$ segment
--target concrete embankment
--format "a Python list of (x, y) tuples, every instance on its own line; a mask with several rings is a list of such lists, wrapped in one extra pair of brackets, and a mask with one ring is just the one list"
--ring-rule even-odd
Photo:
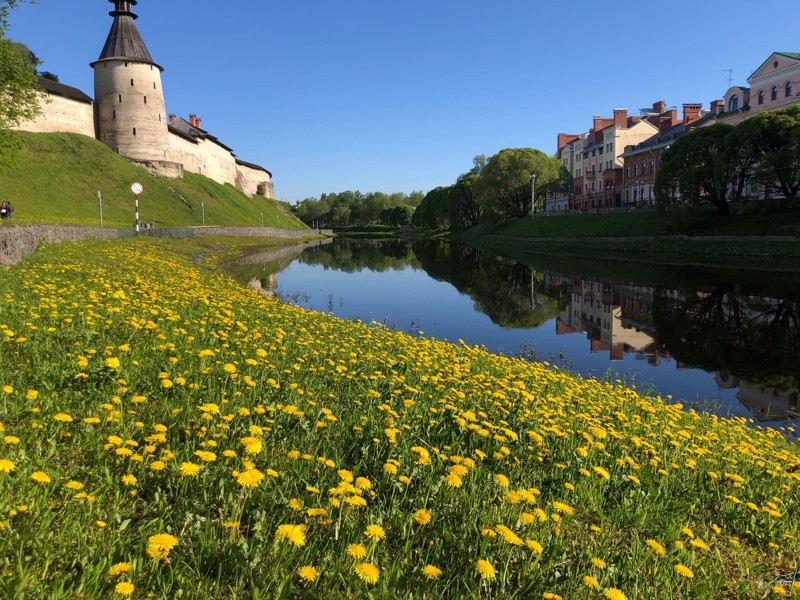
[[(42, 245), (89, 239), (117, 239), (135, 237), (135, 232), (129, 229), (115, 229), (69, 226), (33, 225), (29, 226), (8, 226), (0, 227), (0, 265), (8, 266), (15, 265)], [(142, 234), (155, 237), (178, 238), (201, 235), (282, 238), (300, 238), (309, 234), (312, 230), (289, 230), (267, 227), (187, 227), (185, 228), (155, 229), (142, 230)]]

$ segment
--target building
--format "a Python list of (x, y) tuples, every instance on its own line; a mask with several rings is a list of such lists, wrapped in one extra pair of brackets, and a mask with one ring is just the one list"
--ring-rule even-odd
[(622, 206), (646, 206), (655, 204), (653, 188), (656, 174), (660, 165), (661, 154), (676, 140), (683, 135), (697, 128), (713, 122), (722, 106), (723, 100), (715, 100), (711, 105), (711, 110), (703, 112), (701, 104), (683, 104), (683, 119), (678, 119), (676, 108), (667, 109), (664, 101), (655, 103), (647, 118), (652, 122), (657, 123), (658, 131), (650, 137), (635, 145), (627, 146), (621, 157), (624, 163), (622, 183)]
[(154, 62), (135, 24), (137, 17), (132, 10), (139, 0), (107, 0), (115, 6), (109, 14), (113, 20), (108, 36), (98, 59), (90, 64), (94, 71), (94, 100), (76, 88), (41, 78), (39, 83), (42, 90), (41, 115), (33, 120), (21, 123), (17, 129), (38, 132), (72, 132), (94, 137), (125, 157), (162, 176), (178, 178), (186, 171), (204, 175), (220, 183), (232, 185), (249, 196), (260, 195), (273, 198), (272, 174), (264, 167), (238, 159), (232, 150), (199, 126), (201, 121), (191, 114), (189, 121), (167, 117), (161, 78), (163, 67)]
[(574, 193), (571, 183), (575, 175), (576, 156), (580, 154), (579, 150), (582, 146), (581, 140), (587, 136), (583, 134), (574, 134), (558, 133), (558, 145), (556, 157), (562, 164), (563, 172), (569, 175), (566, 181), (562, 180), (562, 185), (560, 189), (548, 189), (545, 198), (545, 212), (562, 212), (569, 209), (570, 199)]
[(784, 109), (796, 104), (800, 103), (800, 53), (773, 52), (753, 73), (747, 80), (748, 86), (732, 86), (726, 93), (724, 99), (724, 111), (717, 117), (717, 122), (734, 125), (763, 112)]

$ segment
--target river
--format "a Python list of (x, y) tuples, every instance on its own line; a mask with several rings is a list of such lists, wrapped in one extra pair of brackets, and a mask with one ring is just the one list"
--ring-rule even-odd
[(351, 240), (338, 238), (327, 243), (250, 255), (229, 268), (240, 281), (287, 302), (344, 318), (378, 323), (407, 333), (485, 347), (492, 352), (545, 361), (584, 376), (622, 381), (642, 391), (719, 415), (752, 418), (755, 424), (778, 427), (800, 424), (800, 293), (800, 274), (756, 272), (733, 269), (643, 265), (638, 263), (579, 260), (553, 256), (526, 258), (526, 264), (484, 250), (432, 240)]

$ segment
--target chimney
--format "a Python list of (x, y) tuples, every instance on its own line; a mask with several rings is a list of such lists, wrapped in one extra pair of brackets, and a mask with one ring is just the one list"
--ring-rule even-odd
[(614, 109), (613, 112), (614, 115), (613, 120), (613, 124), (617, 127), (623, 128), (627, 127), (627, 109)]
[(692, 123), (700, 119), (701, 114), (702, 104), (683, 104), (683, 122), (685, 126), (688, 126)]
[(568, 144), (574, 141), (579, 138), (579, 134), (573, 134), (559, 133), (557, 141), (557, 150), (559, 151), (564, 148)]
[(201, 128), (201, 119), (197, 117), (195, 117), (195, 127), (199, 128), (197, 129)]
[(664, 113), (666, 110), (666, 102), (662, 100), (657, 102), (653, 103), (652, 107), (653, 111), (659, 114)]
[(170, 114), (169, 113), (168, 118), (169, 123), (173, 123), (175, 121), (176, 117), (176, 115), (174, 114)]
[(673, 108), (668, 111), (662, 111), (662, 113), (659, 117), (659, 121), (658, 125), (660, 134), (664, 134), (677, 124), (677, 109)]
[(189, 117), (189, 122), (191, 126), (196, 127), (196, 115), (194, 114), (190, 114)]
[(712, 100), (710, 107), (711, 113), (715, 115), (721, 113), (724, 106), (724, 100), (720, 99)]

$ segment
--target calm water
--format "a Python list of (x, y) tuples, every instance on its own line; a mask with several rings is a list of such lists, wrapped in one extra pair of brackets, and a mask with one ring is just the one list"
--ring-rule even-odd
[(294, 304), (346, 318), (373, 321), (417, 335), (483, 346), (494, 352), (548, 361), (586, 376), (620, 378), (638, 388), (722, 415), (753, 417), (760, 424), (776, 426), (799, 423), (798, 393), (800, 374), (800, 275), (768, 273), (584, 261), (548, 256), (526, 258), (527, 265), (499, 255), (461, 245), (424, 240), (410, 242), (337, 239), (328, 244), (252, 255), (231, 269), (239, 279)]

